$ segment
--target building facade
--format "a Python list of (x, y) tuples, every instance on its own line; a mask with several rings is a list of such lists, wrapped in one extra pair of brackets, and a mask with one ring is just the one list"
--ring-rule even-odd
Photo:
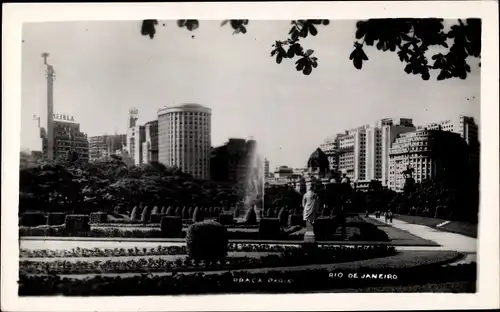
[(388, 187), (396, 191), (402, 191), (404, 187), (405, 179), (403, 172), (409, 168), (413, 168), (413, 177), (417, 183), (430, 179), (446, 179), (450, 181), (461, 179), (463, 171), (468, 165), (468, 148), (465, 140), (455, 133), (445, 131), (420, 129), (412, 132), (401, 133), (395, 140), (389, 152), (389, 170)]
[(246, 179), (250, 168), (253, 155), (255, 151), (255, 141), (235, 138), (230, 138), (226, 144), (212, 149), (211, 159), (210, 160), (210, 176), (212, 180), (219, 181), (244, 182)]
[(142, 159), (143, 163), (158, 162), (158, 119), (153, 121), (147, 122), (144, 126), (145, 135), (145, 139), (142, 143)]
[(211, 137), (211, 109), (197, 104), (184, 104), (179, 106), (167, 107), (158, 110), (158, 158), (159, 162), (167, 166), (175, 166), (197, 178), (204, 179), (209, 179), (210, 173)]
[(93, 136), (88, 138), (89, 142), (89, 161), (91, 162), (99, 160), (108, 160), (112, 154), (115, 154), (117, 150), (121, 150), (125, 146), (127, 138), (127, 134), (117, 134), (113, 135), (109, 135)]
[[(69, 152), (73, 151), (78, 154), (78, 159), (82, 161), (89, 161), (89, 143), (87, 138), (87, 134), (80, 131), (80, 124), (74, 121), (74, 118), (70, 118), (64, 115), (53, 115), (53, 147), (52, 154), (54, 160), (67, 160)], [(48, 158), (48, 147), (49, 143), (47, 137), (43, 137), (43, 152), (44, 158)], [(64, 119), (60, 116), (65, 116)]]
[(270, 163), (268, 159), (264, 159), (264, 177), (266, 178), (270, 177)]
[(389, 150), (397, 135), (404, 132), (414, 131), (415, 128), (412, 123), (412, 119), (404, 118), (398, 119), (384, 118), (371, 125), (364, 125), (360, 127), (352, 129), (327, 139), (320, 147), (328, 157), (331, 171), (337, 175), (344, 175), (354, 182), (359, 181), (381, 180), (387, 186), (389, 157)]

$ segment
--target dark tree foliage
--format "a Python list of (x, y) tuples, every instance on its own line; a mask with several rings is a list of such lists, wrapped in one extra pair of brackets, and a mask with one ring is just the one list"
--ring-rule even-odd
[[(442, 19), (432, 18), (419, 19), (411, 18), (402, 18), (398, 19), (371, 19), (357, 22), (356, 26), (354, 48), (349, 57), (356, 69), (362, 69), (363, 62), (370, 61), (363, 48), (367, 46), (374, 46), (380, 51), (396, 52), (401, 62), (406, 64), (404, 71), (409, 74), (420, 75), (423, 80), (429, 80), (433, 70), (438, 72), (437, 80), (455, 78), (466, 79), (471, 70), (469, 57), (481, 58), (481, 20), (476, 18), (463, 20), (459, 19), (449, 30), (445, 31)], [(288, 34), (288, 38), (284, 40), (277, 40), (272, 44), (271, 57), (275, 58), (277, 64), (281, 64), (285, 59), (293, 60), (297, 71), (301, 72), (305, 75), (310, 75), (313, 69), (318, 67), (318, 58), (313, 56), (314, 50), (304, 48), (301, 44), (301, 40), (310, 36), (318, 35), (318, 28), (329, 25), (329, 20), (321, 19), (293, 20)], [(233, 34), (247, 34), (249, 20), (223, 20), (221, 26), (229, 25), (233, 30)], [(153, 39), (156, 33), (157, 20), (150, 19), (142, 21), (141, 34)], [(178, 20), (177, 25), (190, 31), (196, 30), (200, 25), (199, 20)], [(440, 47), (447, 49), (446, 53), (437, 53), (429, 55), (429, 47)]]

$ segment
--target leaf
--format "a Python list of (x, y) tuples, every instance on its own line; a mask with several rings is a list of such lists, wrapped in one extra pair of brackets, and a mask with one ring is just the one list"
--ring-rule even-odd
[(437, 77), (437, 80), (440, 81), (445, 79), (444, 71), (441, 71)]
[(310, 25), (309, 28), (309, 30), (312, 36), (316, 36), (318, 32), (315, 26), (314, 25)]
[(404, 71), (408, 74), (410, 74), (412, 71), (412, 66), (413, 68), (412, 64), (407, 64), (404, 69)]
[(303, 70), (303, 74), (306, 75), (310, 75), (310, 74), (312, 71), (312, 66), (310, 64), (306, 64)]
[(296, 63), (295, 62), (296, 66), (297, 71), (302, 71), (305, 65), (304, 58), (299, 59)]
[(241, 33), (245, 34), (247, 31), (246, 27), (244, 26), (242, 26), (240, 27)]
[(272, 50), (271, 52), (271, 56), (274, 56), (275, 55), (277, 51), (276, 50)]
[(363, 61), (360, 57), (356, 56), (355, 56), (353, 60), (353, 64), (355, 68), (359, 70), (362, 69), (362, 65)]
[(329, 25), (329, 23), (330, 23), (328, 19), (326, 19), (322, 21), (322, 24), (325, 26)]
[(282, 61), (282, 57), (283, 58), (281, 54), (278, 54), (276, 58), (277, 65), (278, 63), (279, 65)]
[(305, 52), (305, 56), (308, 57), (315, 52), (313, 51), (315, 50), (309, 49)]
[(349, 57), (350, 60), (353, 60), (356, 55), (356, 50), (357, 49), (353, 50), (353, 53), (352, 51)]
[(186, 20), (178, 20), (177, 23), (178, 27), (181, 27), (185, 26)]
[(220, 25), (221, 27), (226, 25), (229, 21), (230, 20), (223, 20)]

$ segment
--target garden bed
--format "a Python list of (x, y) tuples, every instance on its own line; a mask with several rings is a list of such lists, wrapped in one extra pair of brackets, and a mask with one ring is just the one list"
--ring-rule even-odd
[[(463, 283), (469, 286), (476, 281), (476, 263), (450, 267), (444, 267), (433, 265), (424, 265), (387, 270), (383, 268), (375, 269), (359, 269), (355, 271), (319, 269), (292, 271), (278, 271), (270, 273), (228, 272), (213, 274), (184, 274), (180, 273), (167, 276), (157, 276), (145, 275), (130, 277), (107, 277), (97, 276), (80, 279), (68, 278), (62, 278), (58, 276), (20, 276), (18, 292), (20, 296), (46, 296), (55, 295), (78, 296), (121, 296), (193, 294), (236, 293), (279, 293), (302, 292), (327, 292), (340, 291), (345, 292), (350, 289), (376, 291), (381, 287), (397, 292), (399, 288), (404, 291), (420, 291), (429, 285)], [(350, 274), (357, 274), (358, 278), (338, 278), (340, 274), (346, 277)]]
[[(217, 261), (208, 261), (200, 262), (186, 257), (170, 261), (160, 257), (154, 258), (150, 257), (146, 260), (142, 258), (125, 261), (108, 260), (105, 256), (102, 261), (69, 261), (57, 259), (49, 262), (22, 260), (19, 263), (20, 274), (82, 274), (159, 272), (163, 271), (174, 272), (208, 270), (233, 270), (253, 268), (293, 266), (326, 263), (336, 263), (390, 256), (396, 253), (394, 246), (378, 246), (348, 247), (339, 247), (325, 246), (312, 250), (307, 250), (289, 247), (278, 253), (272, 254), (267, 251), (260, 257), (230, 257)], [(181, 252), (182, 248), (174, 249)]]

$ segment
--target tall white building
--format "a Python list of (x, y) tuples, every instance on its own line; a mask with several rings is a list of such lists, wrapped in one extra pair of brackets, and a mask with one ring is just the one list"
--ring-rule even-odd
[(330, 165), (330, 169), (337, 173), (344, 174), (354, 182), (369, 181), (374, 179), (382, 181), (383, 185), (387, 185), (389, 161), (389, 149), (399, 133), (414, 131), (415, 129), (412, 123), (412, 119), (405, 118), (397, 119), (387, 118), (377, 121), (375, 124), (362, 126), (349, 130), (344, 133), (328, 138), (320, 147), (328, 157)]
[(158, 158), (159, 162), (167, 166), (176, 166), (197, 178), (204, 179), (208, 179), (210, 175), (211, 133), (211, 109), (197, 104), (184, 104), (179, 106), (167, 107), (158, 110)]

